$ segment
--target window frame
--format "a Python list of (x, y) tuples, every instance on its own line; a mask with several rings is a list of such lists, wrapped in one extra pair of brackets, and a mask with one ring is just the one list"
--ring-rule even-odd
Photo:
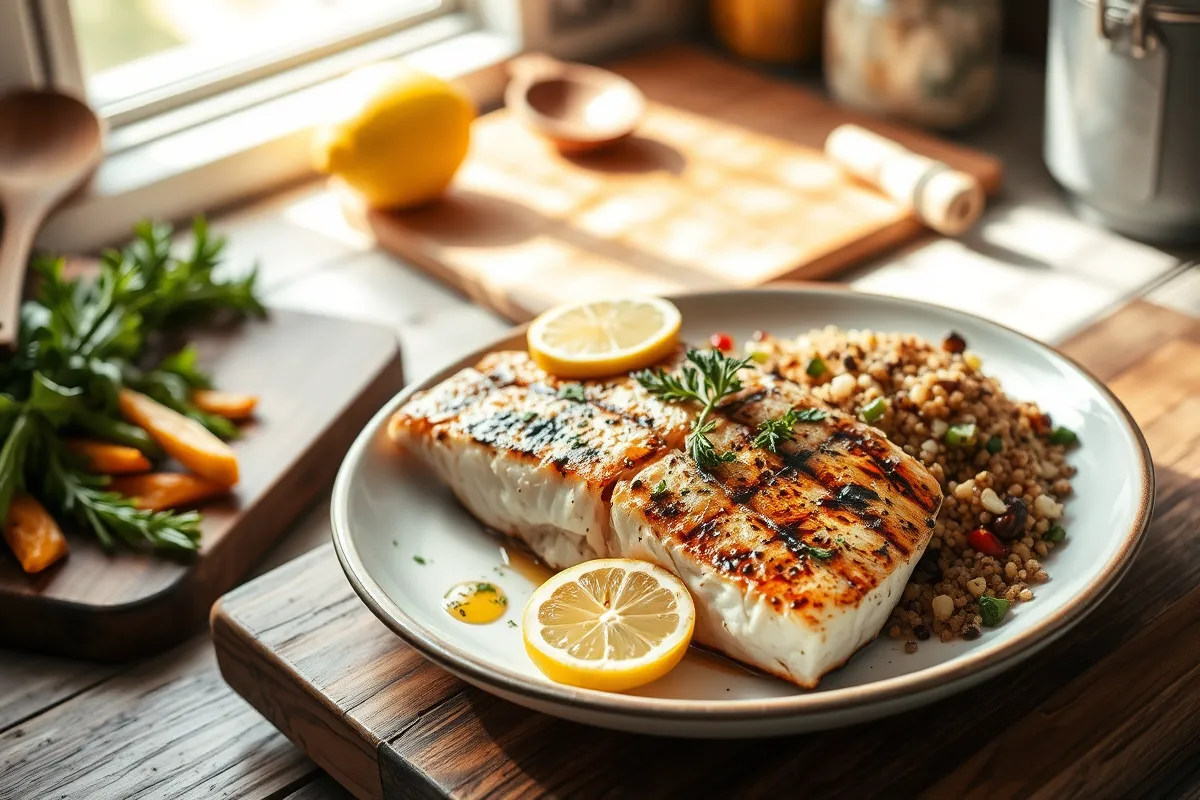
[[(382, 15), (372, 23), (347, 28), (343, 35), (325, 40), (315, 39), (290, 44), (264, 52), (238, 56), (203, 72), (197, 71), (166, 84), (141, 89), (126, 97), (111, 99), (95, 106), (97, 112), (113, 130), (134, 124), (300, 69), (314, 83), (331, 77), (335, 68), (344, 69), (345, 59), (330, 59), (382, 40), (432, 19), (461, 11), (462, 0), (425, 0), (430, 7), (399, 17)], [(33, 0), (44, 41), (45, 71), (56, 88), (81, 96), (89, 95), (69, 0)], [(329, 70), (310, 69), (321, 62), (337, 65)], [(186, 50), (174, 58), (187, 58)]]
[[(107, 131), (105, 157), (92, 179), (51, 217), (37, 238), (37, 246), (56, 252), (89, 252), (127, 239), (131, 224), (151, 213), (161, 219), (180, 220), (315, 178), (310, 158), (311, 134), (324, 121), (321, 104), (338, 90), (337, 77), (361, 63), (379, 63), (402, 57), (414, 67), (457, 82), (483, 111), (501, 103), (509, 58), (527, 49), (570, 60), (588, 59), (638, 43), (694, 31), (701, 12), (693, 0), (655, 0), (624, 6), (626, 10), (581, 29), (557, 30), (548, 0), (452, 0), (461, 8), (343, 51), (145, 119)], [(86, 98), (67, 0), (0, 0), (0, 93), (13, 88), (52, 88)]]
[(48, 81), (40, 51), (39, 34), (39, 24), (33, 4), (18, 0), (18, 2), (0, 3), (0, 91), (21, 88), (38, 88), (46, 85)]

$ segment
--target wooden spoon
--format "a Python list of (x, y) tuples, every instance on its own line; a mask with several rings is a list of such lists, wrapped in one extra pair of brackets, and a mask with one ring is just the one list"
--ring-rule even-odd
[(15, 342), (18, 332), (21, 291), (26, 264), (37, 230), (48, 213), (90, 174), (100, 160), (102, 152), (102, 134), (99, 120), (84, 103), (62, 94), (46, 91), (20, 91), (0, 97), (0, 205), (4, 212), (3, 239), (0, 243), (0, 346), (9, 347)]
[(581, 64), (561, 62), (542, 54), (529, 54), (515, 59), (508, 65), (512, 79), (505, 93), (506, 106), (528, 127), (550, 140), (563, 153), (578, 153), (609, 145), (629, 135), (643, 118), (646, 105), (644, 95), (632, 82), (610, 71)]

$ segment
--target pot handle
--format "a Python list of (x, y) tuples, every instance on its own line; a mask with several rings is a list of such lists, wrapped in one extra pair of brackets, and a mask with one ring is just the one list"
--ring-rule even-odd
[(1108, 23), (1108, 0), (1096, 0), (1098, 28), (1099, 35), (1115, 45), (1123, 32), (1129, 41), (1129, 54), (1135, 58), (1140, 59), (1158, 47), (1158, 39), (1146, 29), (1146, 7), (1149, 0), (1135, 0), (1124, 19), (1120, 21), (1114, 29)]

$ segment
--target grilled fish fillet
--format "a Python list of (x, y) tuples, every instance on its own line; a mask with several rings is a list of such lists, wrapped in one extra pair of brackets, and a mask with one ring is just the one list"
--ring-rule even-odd
[[(560, 568), (599, 556), (624, 556), (655, 562), (680, 576), (696, 598), (696, 642), (808, 688), (878, 634), (927, 543), (942, 498), (939, 485), (926, 470), (875, 430), (833, 410), (822, 421), (796, 424), (794, 441), (782, 442), (777, 453), (752, 446), (758, 424), (791, 408), (812, 408), (816, 403), (796, 384), (751, 369), (743, 371), (744, 390), (722, 403), (711, 438), (718, 452), (733, 452), (735, 459), (707, 472), (680, 451), (696, 410), (689, 405), (662, 403), (629, 377), (566, 386), (534, 366), (523, 352), (496, 353), (406, 403), (391, 419), (388, 431), (396, 443), (423, 456), (481, 522), (526, 542), (549, 565)], [(664, 366), (678, 367), (678, 356)]]

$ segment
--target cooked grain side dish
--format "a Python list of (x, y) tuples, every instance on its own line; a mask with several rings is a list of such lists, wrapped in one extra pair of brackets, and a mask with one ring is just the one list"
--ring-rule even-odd
[(939, 344), (912, 335), (826, 328), (790, 340), (757, 333), (745, 348), (764, 369), (811, 388), (813, 396), (882, 430), (894, 444), (923, 463), (944, 489), (945, 497), (928, 547), (884, 629), (890, 637), (906, 639), (905, 652), (916, 652), (918, 640), (980, 637), (983, 627), (999, 625), (1012, 605), (1034, 599), (1038, 585), (1048, 580), (1044, 560), (1067, 534), (1060, 522), (1074, 469), (1066, 462), (1065, 451), (1077, 441), (1074, 433), (1053, 423), (1035, 404), (1012, 399), (1004, 393), (998, 381), (983, 374), (979, 357), (972, 353), (961, 336), (951, 333)]

